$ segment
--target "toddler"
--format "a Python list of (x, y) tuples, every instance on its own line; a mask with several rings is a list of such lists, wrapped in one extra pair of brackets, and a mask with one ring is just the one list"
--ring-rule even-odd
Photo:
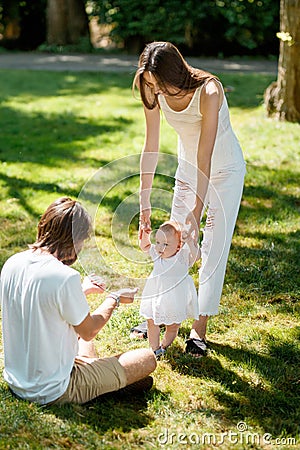
[[(188, 270), (201, 255), (198, 244), (196, 245), (192, 237), (184, 239), (180, 228), (176, 222), (169, 221), (162, 224), (156, 232), (154, 246), (150, 240), (150, 232), (143, 230), (141, 235), (140, 246), (144, 252), (148, 252), (152, 259), (154, 264), (153, 270), (146, 282), (142, 295), (140, 313), (147, 321), (149, 343), (157, 358), (165, 354), (166, 349), (176, 338), (182, 321), (188, 318), (199, 318), (197, 292), (192, 277), (188, 274)], [(160, 343), (160, 325), (165, 325), (165, 333)]]

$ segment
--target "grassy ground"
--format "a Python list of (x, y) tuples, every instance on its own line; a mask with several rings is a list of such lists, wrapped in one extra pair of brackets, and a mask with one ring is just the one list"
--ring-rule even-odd
[[(121, 399), (108, 397), (84, 406), (42, 407), (14, 399), (0, 378), (0, 448), (40, 449), (61, 448), (84, 449), (222, 448), (227, 449), (300, 448), (299, 373), (300, 352), (299, 293), (299, 125), (275, 122), (266, 118), (262, 102), (264, 89), (273, 79), (267, 75), (219, 74), (224, 84), (235, 88), (228, 94), (233, 124), (244, 150), (248, 169), (242, 203), (228, 264), (220, 313), (209, 322), (210, 351), (208, 357), (196, 360), (184, 354), (184, 343), (191, 321), (185, 322), (166, 359), (160, 362), (154, 375), (155, 387), (145, 397)], [(83, 274), (92, 270), (105, 274), (109, 287), (127, 284), (141, 286), (150, 269), (147, 261), (141, 256), (136, 244), (137, 222), (138, 157), (143, 141), (144, 124), (141, 105), (130, 93), (131, 76), (125, 74), (67, 73), (0, 71), (1, 80), (0, 209), (0, 268), (9, 256), (34, 240), (37, 221), (48, 204), (60, 195), (78, 197), (92, 213), (95, 226), (95, 235), (75, 266)], [(175, 165), (176, 137), (163, 120), (161, 149), (163, 153), (155, 183), (153, 224), (158, 224), (168, 216), (171, 194), (170, 184)], [(139, 321), (138, 298), (135, 305), (120, 308), (97, 338), (96, 347), (102, 355), (148, 345), (130, 340), (128, 330)], [(98, 304), (99, 298), (91, 297), (91, 308)], [(191, 272), (197, 284), (197, 267)]]

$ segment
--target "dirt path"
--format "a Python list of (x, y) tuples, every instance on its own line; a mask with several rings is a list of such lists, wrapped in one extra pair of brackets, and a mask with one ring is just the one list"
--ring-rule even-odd
[[(15, 69), (61, 71), (122, 71), (135, 73), (138, 61), (138, 56), (119, 55), (73, 54), (52, 54), (32, 52), (10, 52), (0, 54), (0, 69)], [(201, 68), (215, 73), (222, 72), (254, 72), (264, 74), (277, 75), (277, 61), (261, 60), (237, 60), (205, 58), (198, 58), (192, 57), (186, 59), (192, 66)]]

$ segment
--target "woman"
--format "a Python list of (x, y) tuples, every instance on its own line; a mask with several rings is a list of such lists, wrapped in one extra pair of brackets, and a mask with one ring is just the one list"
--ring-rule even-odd
[(242, 194), (245, 171), (245, 163), (239, 143), (231, 127), (228, 107), (223, 88), (218, 78), (207, 72), (189, 66), (175, 46), (167, 42), (153, 42), (146, 46), (139, 59), (139, 66), (132, 85), (139, 89), (144, 108), (146, 123), (146, 136), (141, 158), (140, 197), (140, 230), (151, 231), (151, 211), (150, 196), (159, 153), (160, 114), (162, 110), (168, 122), (178, 134), (178, 166), (175, 176), (175, 184), (171, 215), (171, 220), (187, 223), (189, 231), (197, 242), (201, 218), (206, 211), (206, 221), (201, 248), (202, 256), (202, 264), (199, 273), (199, 319), (194, 321), (190, 335), (186, 343), (186, 352), (199, 356), (205, 354), (207, 349), (206, 332), (208, 317), (217, 314), (220, 301), (229, 251)]

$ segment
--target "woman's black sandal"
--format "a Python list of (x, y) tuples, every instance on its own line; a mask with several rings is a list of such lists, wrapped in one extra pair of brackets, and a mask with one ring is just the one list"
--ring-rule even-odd
[(190, 338), (185, 341), (186, 345), (186, 347), (185, 352), (197, 357), (205, 356), (207, 353), (208, 346), (206, 340), (204, 339)]
[[(130, 329), (130, 337), (133, 338), (143, 339), (147, 339), (148, 336), (147, 331), (147, 321), (145, 321)], [(164, 329), (164, 325), (159, 325), (161, 329)]]

